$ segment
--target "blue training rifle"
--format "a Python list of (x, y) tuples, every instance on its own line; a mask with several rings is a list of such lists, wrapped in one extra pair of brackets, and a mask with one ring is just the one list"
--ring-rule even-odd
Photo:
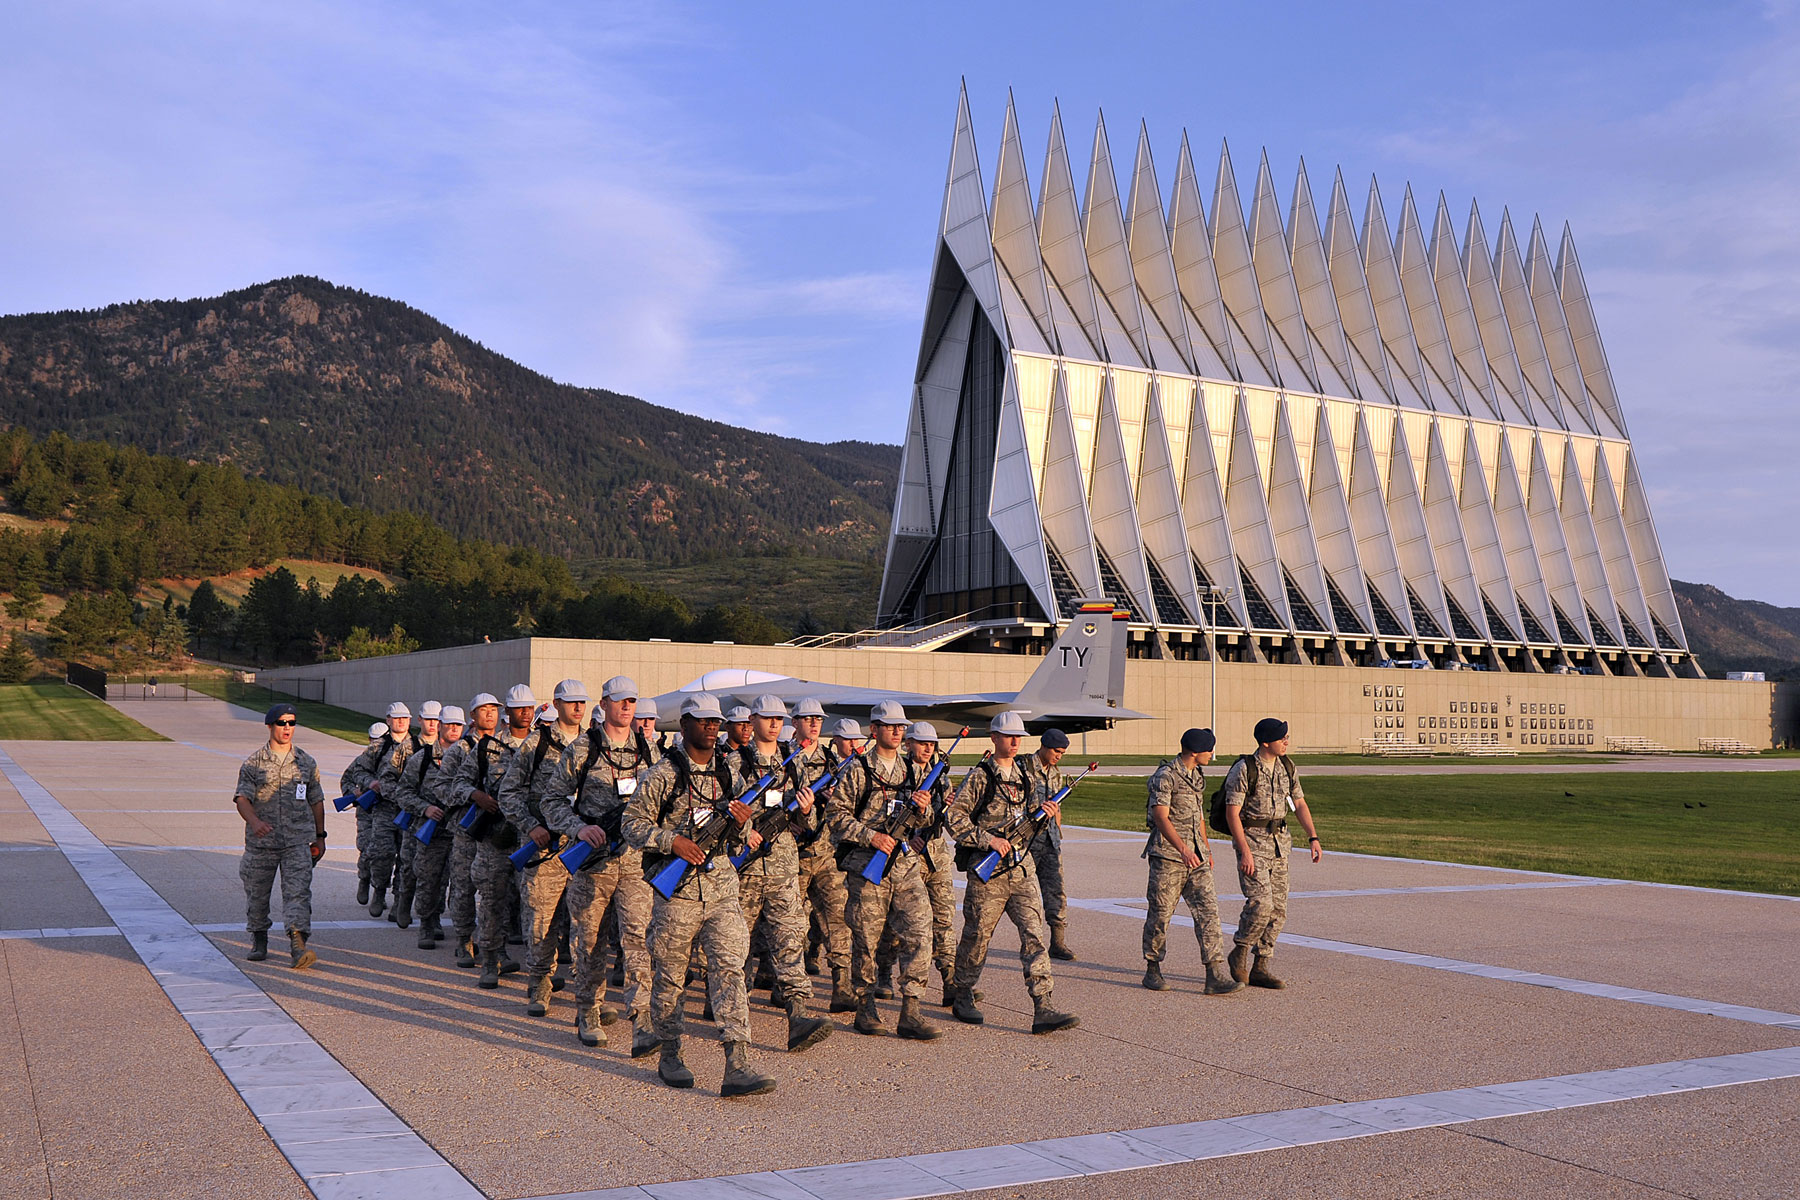
[[(675, 854), (650, 880), (653, 887), (666, 898), (672, 899), (696, 865)], [(802, 751), (796, 748), (775, 770), (765, 774), (754, 784), (735, 799), (748, 805), (773, 783), (778, 774), (786, 768)], [(729, 819), (728, 814), (720, 813), (722, 820), (715, 830), (708, 833), (706, 843), (702, 848), (709, 858), (712, 848), (723, 835), (725, 826)]]
[[(1007, 832), (1017, 834), (1019, 826), (1030, 825), (1029, 834), (1022, 839), (1007, 838), (1014, 843), (1011, 852), (1004, 857), (1008, 868), (1018, 864), (1034, 839), (1045, 827), (1049, 819), (1045, 806), (1041, 805)], [(982, 882), (989, 881), (1002, 864), (1003, 857), (998, 850), (991, 850), (975, 867), (975, 873)], [(1098, 763), (1093, 761), (1083, 772), (1057, 792), (1045, 804), (1060, 804), (1080, 781), (1097, 769)]]
[[(911, 806), (910, 796), (891, 822), (897, 828), (883, 831), (897, 838), (893, 853), (876, 851), (861, 872), (862, 877), (874, 884), (882, 883), (891, 868), (893, 856), (907, 854), (909, 847), (905, 837), (906, 827), (911, 818), (906, 812)], [(940, 762), (936, 764), (914, 791), (930, 791), (949, 766), (950, 756), (969, 731), (965, 726), (959, 732)]]

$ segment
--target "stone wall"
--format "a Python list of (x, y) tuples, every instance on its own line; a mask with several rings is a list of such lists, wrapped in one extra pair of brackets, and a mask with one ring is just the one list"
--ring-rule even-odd
[[(1800, 693), (1791, 687), (1749, 682), (1218, 663), (1220, 752), (1249, 750), (1251, 726), (1265, 714), (1289, 719), (1296, 749), (1359, 751), (1365, 737), (1417, 743), (1422, 736), (1439, 745), (1486, 741), (1528, 752), (1603, 751), (1609, 736), (1645, 738), (1673, 750), (1695, 750), (1701, 738), (1734, 738), (1762, 749), (1795, 735)], [(477, 690), (496, 693), (523, 679), (544, 699), (560, 678), (581, 677), (594, 693), (611, 674), (630, 674), (647, 695), (673, 691), (713, 668), (741, 667), (825, 682), (938, 694), (1016, 690), (1041, 660), (1026, 656), (861, 649), (845, 650), (536, 638), (260, 673), (265, 685), (318, 697), (321, 680), (325, 702), (376, 715), (394, 698), (465, 704)], [(1161, 753), (1170, 749), (1187, 726), (1210, 724), (1210, 664), (1131, 659), (1127, 671), (1125, 705), (1153, 717), (1076, 738), (1075, 753)]]

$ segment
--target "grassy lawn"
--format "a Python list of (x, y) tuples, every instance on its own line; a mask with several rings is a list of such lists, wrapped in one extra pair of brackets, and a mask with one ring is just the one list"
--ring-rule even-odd
[(367, 730), (373, 719), (366, 715), (332, 705), (299, 699), (256, 685), (248, 685), (228, 676), (195, 676), (187, 682), (192, 689), (254, 711), (260, 714), (277, 702), (293, 703), (303, 726), (361, 746), (368, 744)]
[(42, 682), (0, 686), (0, 740), (117, 741), (164, 741), (168, 740), (85, 692), (63, 682)]
[[(1800, 894), (1800, 777), (1784, 773), (1707, 773), (1413, 777), (1323, 777), (1306, 782), (1309, 803), (1327, 849), (1786, 894)], [(1144, 829), (1145, 784), (1137, 780), (1090, 779), (1078, 788), (1064, 809), (1069, 823), (1133, 830)]]

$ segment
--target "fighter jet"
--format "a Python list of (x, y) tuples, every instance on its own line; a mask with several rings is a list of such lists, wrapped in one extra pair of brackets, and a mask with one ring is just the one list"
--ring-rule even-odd
[(1005, 710), (1020, 711), (1029, 731), (1038, 733), (1053, 726), (1069, 733), (1108, 728), (1114, 721), (1147, 719), (1148, 715), (1122, 707), (1129, 613), (1104, 600), (1081, 600), (1077, 611), (1028, 680), (1018, 692), (974, 693), (940, 695), (812, 681), (746, 668), (714, 669), (674, 691), (657, 696), (661, 728), (676, 729), (681, 698), (701, 690), (717, 696), (722, 706), (752, 705), (760, 695), (775, 694), (790, 706), (807, 697), (817, 699), (828, 714), (866, 721), (871, 707), (880, 700), (899, 700), (913, 720), (928, 720), (943, 733), (965, 726), (984, 730), (990, 717)]

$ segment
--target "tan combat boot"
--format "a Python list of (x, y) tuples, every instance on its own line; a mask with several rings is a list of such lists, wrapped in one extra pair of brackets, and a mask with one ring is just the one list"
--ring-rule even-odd
[(537, 1017), (546, 1015), (552, 990), (550, 978), (544, 976), (535, 976), (528, 982), (527, 997), (527, 1015)]
[(1248, 982), (1250, 986), (1274, 990), (1282, 990), (1285, 986), (1284, 982), (1273, 974), (1270, 969), (1272, 951), (1258, 954), (1255, 964), (1249, 972)]
[(742, 1041), (725, 1042), (726, 1065), (721, 1090), (721, 1097), (734, 1097), (766, 1093), (775, 1089), (777, 1083), (772, 1077), (755, 1073), (748, 1064), (747, 1043)]
[(1076, 1015), (1061, 1012), (1052, 1007), (1049, 995), (1040, 999), (1034, 1000), (1034, 1015), (1031, 1033), (1036, 1034), (1044, 1034), (1075, 1027), (1080, 1022)]
[(824, 1040), (833, 1032), (834, 1027), (826, 1018), (810, 1017), (805, 1013), (805, 1001), (797, 995), (788, 995), (785, 1003), (788, 1033), (787, 1048), (790, 1053), (802, 1052)]
[(850, 974), (847, 968), (833, 968), (833, 985), (832, 996), (828, 1007), (830, 1013), (843, 1013), (856, 1011), (857, 1003), (852, 986)]
[(1206, 963), (1207, 979), (1204, 991), (1206, 995), (1220, 995), (1233, 993), (1242, 989), (1244, 985), (1235, 979), (1223, 960)]
[(298, 970), (308, 969), (316, 963), (318, 957), (307, 945), (307, 934), (297, 930), (289, 930), (291, 967)]
[(600, 1006), (596, 1003), (590, 1003), (579, 1007), (576, 1018), (576, 1027), (578, 1039), (583, 1046), (594, 1047), (605, 1046), (608, 1041), (600, 1015)]
[(1253, 951), (1250, 946), (1241, 944), (1235, 946), (1228, 956), (1228, 964), (1231, 977), (1241, 984), (1249, 981), (1250, 967)]
[(903, 998), (896, 1030), (897, 1035), (902, 1039), (921, 1040), (934, 1040), (941, 1036), (941, 1030), (923, 1018), (920, 999), (916, 996)]
[(682, 1059), (680, 1038), (671, 1038), (660, 1042), (661, 1057), (658, 1066), (658, 1077), (668, 1086), (676, 1088), (692, 1088), (695, 1082), (693, 1074), (687, 1067)]

